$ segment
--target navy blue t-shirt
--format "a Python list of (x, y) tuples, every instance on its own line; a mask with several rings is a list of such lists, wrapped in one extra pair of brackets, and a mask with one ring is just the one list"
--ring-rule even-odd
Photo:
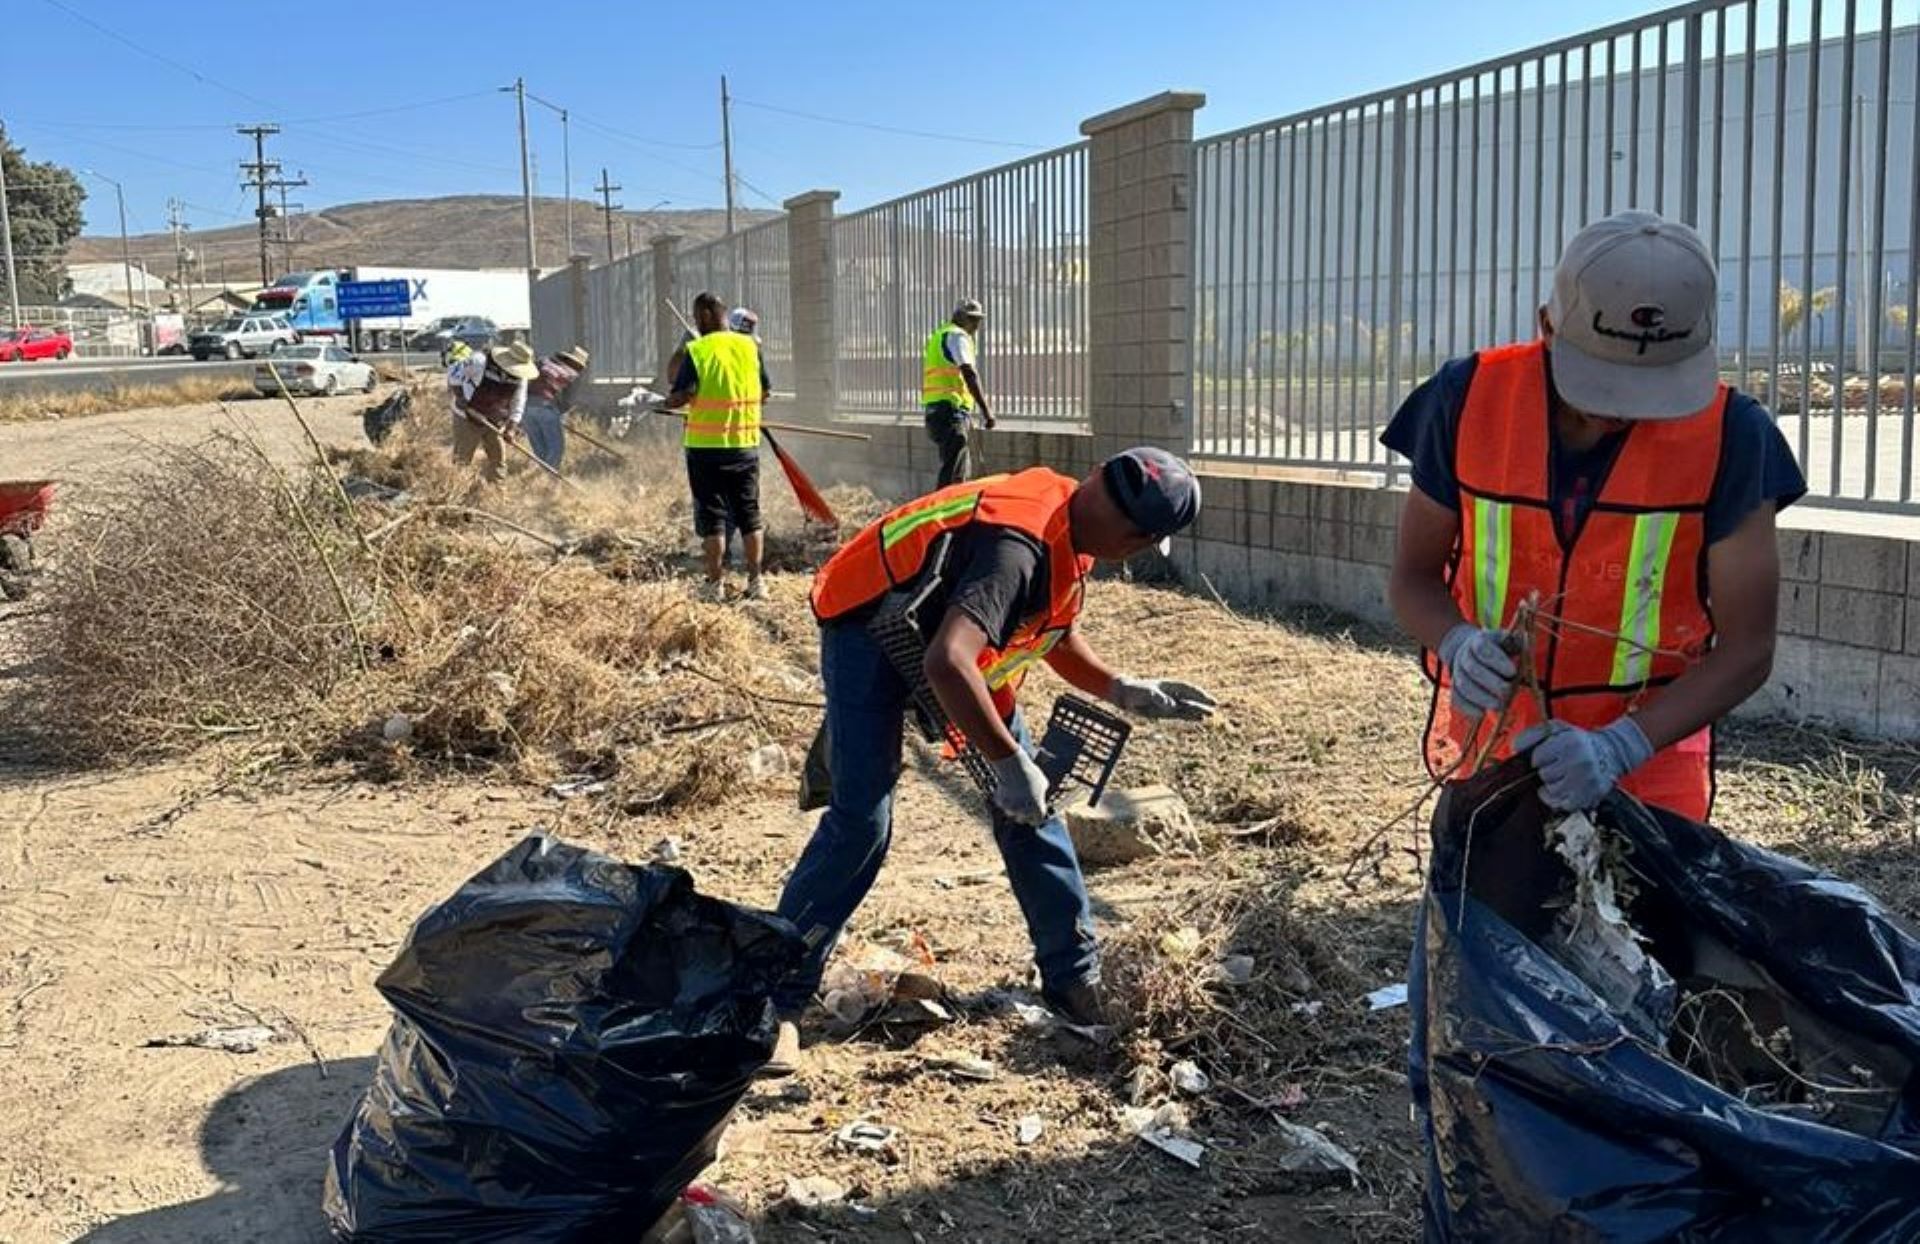
[[(1788, 445), (1764, 407), (1750, 396), (1733, 390), (1728, 399), (1719, 474), (1704, 515), (1705, 539), (1710, 544), (1729, 536), (1759, 506), (1770, 501), (1782, 510), (1805, 495), (1808, 487)], [(1477, 364), (1476, 355), (1448, 361), (1407, 398), (1380, 438), (1384, 445), (1410, 459), (1413, 484), (1434, 501), (1457, 511), (1460, 505), (1454, 472), (1454, 449), (1460, 417)], [(1563, 537), (1579, 527), (1626, 440), (1627, 432), (1606, 436), (1585, 452), (1567, 447), (1553, 434), (1550, 492)]]

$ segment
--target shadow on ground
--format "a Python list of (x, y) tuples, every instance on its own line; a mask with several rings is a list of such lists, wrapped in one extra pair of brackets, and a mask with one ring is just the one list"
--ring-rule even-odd
[(78, 1237), (77, 1244), (319, 1244), (329, 1238), (321, 1208), (321, 1191), (328, 1149), (372, 1076), (374, 1059), (365, 1057), (329, 1062), (325, 1070), (310, 1062), (264, 1075), (232, 1088), (215, 1103), (203, 1124), (199, 1139), (202, 1162), (222, 1182), (221, 1190), (199, 1199), (121, 1217)]

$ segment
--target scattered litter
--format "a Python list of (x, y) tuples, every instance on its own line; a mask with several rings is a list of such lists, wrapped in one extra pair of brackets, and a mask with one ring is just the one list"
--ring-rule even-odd
[(1000, 1076), (998, 1065), (987, 1059), (969, 1055), (943, 1055), (929, 1058), (923, 1064), (930, 1070), (943, 1072), (953, 1078), (981, 1082), (995, 1082)]
[(1190, 812), (1178, 794), (1166, 786), (1157, 784), (1125, 790), (1108, 790), (1097, 803), (1071, 805), (1064, 809), (1064, 817), (1079, 860), (1087, 867), (1115, 866), (1176, 851), (1195, 851), (1200, 844)]
[(404, 712), (395, 712), (386, 719), (382, 727), (382, 738), (389, 743), (403, 742), (411, 738), (413, 731), (412, 719)]
[(1015, 1132), (1016, 1143), (1021, 1146), (1028, 1146), (1038, 1141), (1044, 1133), (1046, 1126), (1045, 1121), (1038, 1115), (1029, 1114), (1023, 1117), (1017, 1122)]
[(924, 1026), (951, 1023), (954, 1018), (953, 1013), (940, 1002), (924, 998), (897, 998), (880, 1016), (880, 1023)]
[[(913, 971), (915, 961), (888, 947), (870, 944), (854, 944), (842, 949), (822, 981), (822, 1004), (842, 1025), (855, 1026), (894, 1003), (899, 982)], [(916, 996), (926, 990), (910, 985), (909, 993), (916, 994), (888, 1010), (887, 1019), (891, 1022), (949, 1022), (952, 1017), (936, 1000)], [(910, 1009), (897, 1017), (892, 1012), (904, 1006)], [(933, 981), (935, 998), (944, 991)], [(913, 1009), (923, 1005), (932, 1007), (932, 1012)]]
[(152, 1038), (143, 1043), (146, 1048), (198, 1048), (240, 1054), (256, 1053), (280, 1035), (272, 1028), (262, 1025), (243, 1025), (241, 1026), (211, 1027), (191, 1033)]
[(1378, 1011), (1395, 1008), (1408, 1004), (1408, 986), (1406, 982), (1399, 982), (1375, 990), (1364, 996), (1370, 1011)]
[(680, 1203), (685, 1221), (690, 1228), (692, 1244), (755, 1244), (755, 1237), (747, 1217), (746, 1207), (724, 1191), (705, 1184), (693, 1184), (683, 1192)]
[(1010, 1009), (1029, 1031), (1051, 1030), (1058, 1022), (1052, 1012), (1039, 1005), (1029, 1002), (1013, 1000)]
[(1318, 1181), (1327, 1177), (1345, 1176), (1347, 1182), (1358, 1183), (1359, 1163), (1350, 1153), (1316, 1129), (1276, 1117), (1273, 1122), (1286, 1147), (1280, 1158), (1281, 1169)]
[(785, 749), (778, 743), (767, 743), (750, 753), (747, 760), (747, 767), (754, 780), (767, 780), (781, 776), (788, 770), (788, 759)]
[(1251, 955), (1236, 954), (1223, 957), (1219, 963), (1220, 978), (1224, 983), (1234, 986), (1245, 985), (1251, 980), (1255, 966), (1255, 960)]
[(800, 1210), (812, 1210), (840, 1203), (845, 1200), (849, 1193), (848, 1187), (826, 1176), (815, 1175), (804, 1177), (788, 1177), (778, 1205)]
[(1640, 935), (1632, 928), (1622, 907), (1625, 888), (1631, 885), (1615, 839), (1604, 836), (1588, 815), (1576, 812), (1547, 827), (1550, 845), (1571, 869), (1575, 883), (1572, 903), (1560, 913), (1544, 945), (1588, 984), (1637, 1035), (1658, 1045), (1673, 1024), (1679, 1000), (1677, 984), (1660, 964), (1642, 949)]
[(995, 871), (987, 870), (972, 873), (935, 877), (935, 885), (942, 889), (951, 889), (978, 885), (986, 883), (998, 875)]
[(1190, 959), (1200, 949), (1202, 938), (1199, 929), (1190, 925), (1166, 932), (1159, 940), (1159, 949), (1168, 959), (1178, 962)]
[(836, 1144), (850, 1150), (884, 1156), (892, 1156), (897, 1133), (895, 1129), (868, 1122), (854, 1122), (843, 1126), (835, 1135)]
[(1204, 1145), (1187, 1137), (1190, 1126), (1185, 1109), (1176, 1103), (1166, 1103), (1155, 1109), (1133, 1106), (1123, 1108), (1123, 1121), (1127, 1130), (1145, 1142), (1188, 1166), (1198, 1169), (1206, 1152)]
[(590, 774), (571, 775), (548, 786), (548, 793), (563, 800), (595, 795), (608, 789), (609, 783)]
[(1132, 1106), (1143, 1107), (1159, 1095), (1163, 1081), (1159, 1072), (1149, 1064), (1141, 1063), (1135, 1065), (1129, 1079), (1128, 1100)]
[(1292, 1003), (1289, 1008), (1291, 1013), (1308, 1018), (1316, 1018), (1324, 1008), (1324, 1002), (1320, 1000), (1310, 1000)]
[(649, 850), (650, 858), (655, 862), (668, 865), (676, 865), (682, 862), (684, 855), (683, 845), (678, 838), (669, 836), (658, 841)]
[(1308, 1099), (1305, 1089), (1299, 1085), (1290, 1083), (1282, 1086), (1279, 1092), (1269, 1099), (1266, 1104), (1272, 1109), (1282, 1111), (1298, 1110), (1307, 1104)]
[(1196, 1096), (1208, 1092), (1212, 1086), (1212, 1080), (1191, 1060), (1183, 1060), (1174, 1064), (1169, 1070), (1168, 1077), (1175, 1090), (1186, 1094)]

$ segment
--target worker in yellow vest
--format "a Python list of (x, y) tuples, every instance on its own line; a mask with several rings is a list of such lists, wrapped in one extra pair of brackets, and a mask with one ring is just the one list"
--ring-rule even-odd
[(713, 600), (724, 599), (723, 566), (728, 525), (740, 533), (748, 576), (745, 596), (755, 601), (766, 597), (762, 573), (764, 534), (759, 505), (759, 461), (761, 406), (772, 385), (754, 337), (725, 328), (726, 305), (714, 293), (702, 292), (694, 301), (693, 314), (698, 336), (689, 343), (664, 409), (686, 411), (683, 442), (693, 503), (695, 530), (702, 542), (706, 591)]
[(996, 426), (978, 377), (976, 336), (984, 321), (984, 310), (980, 302), (970, 299), (960, 302), (950, 319), (936, 328), (925, 344), (923, 362), (923, 407), (927, 434), (939, 449), (941, 461), (937, 487), (944, 487), (971, 478), (969, 432), (976, 413), (988, 430)]

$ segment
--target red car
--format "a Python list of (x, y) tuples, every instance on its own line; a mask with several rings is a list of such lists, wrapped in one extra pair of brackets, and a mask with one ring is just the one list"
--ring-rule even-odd
[(73, 352), (73, 340), (68, 334), (52, 330), (22, 328), (0, 333), (0, 363), (46, 359), (65, 360)]

